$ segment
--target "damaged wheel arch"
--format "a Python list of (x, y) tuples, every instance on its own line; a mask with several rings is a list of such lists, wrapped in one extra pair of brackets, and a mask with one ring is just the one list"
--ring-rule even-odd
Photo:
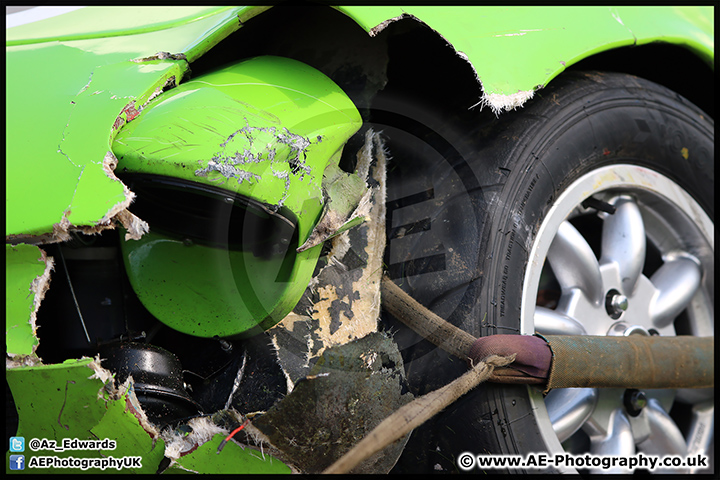
[[(349, 200), (357, 204), (367, 188), (362, 180), (358, 187), (340, 191), (335, 202), (328, 197), (334, 190), (327, 182), (350, 185), (355, 175), (327, 176), (325, 171), (338, 163), (345, 142), (360, 126), (360, 118), (353, 104), (333, 82), (319, 72), (299, 62), (281, 57), (264, 56), (252, 58), (188, 81), (159, 98), (116, 136), (113, 148), (119, 160), (118, 174), (128, 182), (137, 184), (145, 196), (138, 200), (139, 208), (160, 213), (159, 228), (138, 241), (122, 241), (125, 263), (133, 288), (153, 315), (181, 332), (204, 337), (230, 337), (257, 333), (277, 323), (295, 306), (311, 277), (320, 251), (318, 247), (298, 250), (315, 228), (325, 204)], [(189, 235), (187, 223), (220, 214), (197, 235)], [(215, 235), (219, 240), (209, 245), (200, 238), (204, 234)], [(155, 181), (140, 182), (140, 175), (154, 175)], [(220, 228), (215, 234), (206, 230)], [(223, 202), (229, 206), (223, 213)]]

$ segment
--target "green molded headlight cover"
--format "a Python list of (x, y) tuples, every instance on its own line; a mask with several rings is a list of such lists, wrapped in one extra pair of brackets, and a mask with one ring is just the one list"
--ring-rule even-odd
[[(361, 125), (360, 115), (342, 90), (323, 74), (306, 65), (290, 59), (266, 56), (253, 58), (197, 78), (159, 96), (119, 132), (112, 146), (118, 161), (117, 174), (132, 190), (137, 187), (137, 210), (129, 209), (150, 224), (150, 233), (137, 240), (121, 240), (130, 283), (145, 306), (159, 320), (177, 330), (201, 337), (247, 335), (273, 326), (293, 308), (310, 281), (320, 250), (320, 246), (298, 253), (294, 250), (306, 240), (323, 211), (323, 174), (328, 165), (338, 163), (343, 145)], [(292, 236), (286, 232), (279, 244), (272, 228), (291, 225)], [(261, 246), (263, 234), (275, 239), (272, 246)], [(224, 211), (223, 200), (231, 207)]]

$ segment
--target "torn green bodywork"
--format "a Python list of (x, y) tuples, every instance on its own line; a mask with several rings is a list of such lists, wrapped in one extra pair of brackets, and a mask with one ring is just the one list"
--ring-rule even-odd
[(569, 66), (596, 53), (620, 47), (658, 42), (664, 42), (686, 47), (712, 66), (714, 62), (714, 31), (712, 7), (639, 7), (535, 6), (515, 7), (493, 6), (485, 7), (463, 6), (413, 6), (393, 7), (339, 6), (338, 9), (352, 18), (373, 36), (391, 21), (403, 18), (415, 18), (433, 29), (473, 66), (483, 91), (480, 103), (498, 112), (516, 108), (532, 97), (534, 90), (542, 88)]
[(6, 245), (6, 353), (15, 356), (27, 356), (33, 354), (38, 343), (35, 321), (35, 314), (49, 282), (49, 274), (52, 267), (52, 261), (46, 257), (44, 252), (34, 245)]
[[(133, 196), (112, 173), (115, 159), (110, 148), (117, 133), (134, 124), (156, 96), (182, 82), (190, 64), (267, 7), (88, 7), (41, 21), (6, 29), (6, 237), (14, 246), (6, 244), (6, 315), (7, 379), (19, 413), (19, 436), (60, 440), (64, 438), (115, 439), (119, 443), (113, 452), (38, 452), (61, 457), (142, 456), (142, 473), (155, 473), (164, 456), (164, 440), (149, 432), (138, 419), (130, 390), (114, 399), (90, 367), (92, 359), (70, 360), (58, 365), (41, 365), (33, 353), (38, 344), (34, 316), (48, 282), (52, 263), (37, 246), (22, 244), (66, 241), (69, 228), (93, 232), (122, 223), (133, 237), (140, 238), (147, 229), (127, 212)], [(497, 111), (513, 109), (531, 97), (534, 90), (545, 85), (568, 66), (591, 55), (617, 47), (662, 42), (684, 46), (713, 66), (714, 23), (712, 7), (521, 7), (335, 7), (353, 19), (372, 36), (392, 21), (406, 17), (422, 22), (444, 37), (473, 67), (483, 91), (482, 102)], [(219, 457), (215, 452), (222, 436), (218, 436), (177, 460), (167, 471), (232, 472), (286, 472), (290, 469), (265, 454), (230, 443)], [(284, 202), (285, 184), (269, 170), (254, 173), (277, 186), (261, 194), (268, 203)], [(302, 232), (308, 235), (322, 208), (316, 183), (324, 172), (318, 171), (315, 186), (301, 184), (314, 193), (311, 216), (300, 216)], [(206, 156), (188, 171), (194, 182), (222, 180)], [(283, 131), (269, 132), (272, 120), (253, 132), (279, 140)], [(146, 233), (138, 249), (158, 239)], [(336, 150), (318, 141), (312, 145), (333, 154)], [(304, 137), (290, 128), (303, 122), (293, 120), (287, 131)], [(233, 140), (227, 134), (213, 145)], [(305, 207), (301, 202), (293, 204), (301, 214)], [(310, 248), (307, 259), (318, 253)], [(299, 284), (299, 294), (308, 285)]]
[[(130, 112), (131, 116), (165, 86), (179, 83), (192, 61), (266, 7), (168, 9), (164, 7), (144, 8), (146, 23), (136, 8), (91, 8), (74, 11), (41, 21), (8, 29), (6, 39), (6, 94), (8, 120), (6, 128), (7, 148), (6, 235), (14, 242), (63, 241), (64, 237), (58, 233), (72, 226), (111, 227), (115, 216), (129, 205), (131, 196), (117, 179), (108, 176), (104, 162), (115, 134)], [(183, 54), (186, 59), (170, 58), (141, 61), (160, 52)]]
[[(91, 473), (157, 473), (165, 456), (165, 442), (158, 431), (145, 419), (134, 394), (131, 382), (116, 389), (108, 372), (101, 369), (96, 359), (85, 358), (78, 360), (68, 360), (61, 364), (17, 367), (7, 371), (7, 381), (13, 392), (19, 417), (18, 435), (26, 438), (26, 462), (31, 462), (33, 457), (51, 456), (61, 458), (90, 459), (140, 457), (139, 462), (128, 463), (122, 468), (109, 466), (104, 469), (91, 467), (83, 470), (79, 467), (64, 471)], [(220, 456), (216, 456), (217, 446), (226, 435), (218, 435), (179, 458), (176, 462), (185, 469), (202, 471), (208, 473), (287, 473), (290, 469), (273, 457), (229, 442)], [(114, 440), (114, 446), (108, 443), (99, 445), (97, 449), (82, 450), (63, 447), (63, 440)], [(25, 473), (39, 473), (64, 470), (37, 467), (25, 469)], [(47, 441), (39, 448), (34, 447), (33, 438)], [(8, 460), (5, 472), (10, 472)], [(54, 442), (54, 449), (49, 442)]]
[[(156, 434), (145, 430), (131, 408), (132, 402), (127, 391), (116, 398), (105, 388), (104, 379), (100, 378), (91, 367), (93, 359), (85, 358), (78, 360), (68, 360), (62, 364), (18, 367), (7, 371), (7, 381), (13, 392), (19, 417), (18, 435), (27, 438), (27, 460), (34, 456), (48, 456), (84, 458), (97, 458), (107, 454), (117, 458), (125, 456), (142, 456), (142, 468), (129, 470), (138, 473), (154, 473), (164, 454), (164, 443)], [(116, 441), (116, 448), (104, 450), (61, 450), (62, 439), (76, 439), (85, 440), (102, 440), (107, 437)], [(51, 440), (57, 443), (58, 449), (42, 448), (36, 451), (30, 446), (33, 438)], [(102, 473), (101, 469), (90, 468), (87, 473)], [(29, 469), (25, 471), (39, 473), (44, 470)], [(42, 402), (38, 397), (42, 391)]]
[[(27, 236), (52, 235), (54, 225), (59, 225), (65, 216), (72, 225), (94, 226), (108, 221), (107, 214), (128, 199), (120, 183), (107, 177), (101, 167), (114, 133), (111, 127), (129, 102), (138, 106), (173, 75), (178, 84), (188, 65), (267, 7), (189, 7), (177, 9), (144, 6), (140, 15), (137, 10), (120, 7), (89, 7), (37, 22), (8, 29), (6, 38), (7, 84), (8, 139), (7, 158), (31, 158), (37, 168), (26, 168), (21, 160), (7, 162), (8, 184), (6, 234)], [(517, 107), (570, 65), (593, 54), (622, 46), (664, 42), (685, 46), (712, 65), (714, 33), (712, 7), (519, 7), (376, 7), (350, 6), (336, 7), (373, 35), (391, 21), (406, 16), (419, 20), (440, 34), (473, 65), (484, 93), (481, 101), (498, 111)], [(150, 70), (130, 61), (150, 57), (160, 52), (184, 55), (187, 61), (163, 58)], [(75, 124), (88, 114), (93, 119), (90, 125)], [(100, 66), (107, 75), (95, 77), (94, 73)], [(36, 192), (43, 192), (43, 202), (35, 201)]]
[[(126, 106), (133, 105), (138, 109), (169, 82), (179, 81), (188, 66), (182, 61), (151, 62), (140, 64), (128, 61), (127, 55), (102, 55), (102, 59), (75, 46), (53, 43), (9, 48), (6, 56), (8, 63), (7, 89), (18, 94), (7, 96), (7, 109), (12, 118), (7, 127), (7, 159), (28, 159), (33, 167), (22, 161), (8, 161), (6, 165), (8, 179), (6, 233), (11, 239), (33, 241), (33, 237), (47, 236), (49, 241), (62, 239), (58, 232), (67, 230), (69, 225), (93, 227), (110, 225), (112, 218), (129, 205), (130, 199), (122, 184), (108, 174), (107, 154), (117, 126), (127, 118)], [(47, 88), (47, 71), (62, 70), (70, 59), (78, 68), (71, 74), (60, 77), (63, 87), (61, 92)], [(25, 75), (14, 74), (17, 69)], [(42, 191), (41, 201), (36, 197)]]

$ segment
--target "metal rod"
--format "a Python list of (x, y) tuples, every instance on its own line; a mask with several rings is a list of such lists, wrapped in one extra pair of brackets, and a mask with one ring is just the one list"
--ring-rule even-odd
[(69, 274), (62, 250), (62, 246), (58, 248), (65, 273), (76, 308), (87, 340), (89, 345), (92, 343), (85, 324), (74, 290)]
[(710, 388), (714, 386), (714, 337), (676, 336), (598, 336), (544, 335), (554, 353), (547, 388), (573, 388), (584, 387), (607, 388), (641, 388), (645, 389), (662, 388)]
[(489, 381), (499, 383), (546, 384), (548, 389), (584, 387), (609, 388), (706, 388), (714, 386), (714, 337), (678, 336), (609, 336), (547, 335), (542, 337), (552, 352), (541, 358), (536, 354), (543, 351), (536, 344), (539, 338), (525, 335), (495, 335), (477, 339), (438, 316), (422, 305), (384, 276), (381, 287), (383, 308), (429, 341), (448, 352), (462, 359), (480, 360), (490, 353), (502, 355), (517, 353), (519, 358), (510, 366), (496, 369)]
[(238, 389), (244, 375), (246, 365), (247, 357), (247, 350), (245, 350), (243, 356), (242, 363), (234, 380), (232, 389), (226, 402), (224, 409), (226, 410), (230, 408), (232, 401), (234, 395)]

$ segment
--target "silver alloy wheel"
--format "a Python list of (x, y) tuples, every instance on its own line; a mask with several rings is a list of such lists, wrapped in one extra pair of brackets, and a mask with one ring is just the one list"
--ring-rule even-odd
[[(651, 335), (673, 336), (677, 334), (713, 336), (714, 229), (712, 221), (697, 203), (676, 183), (655, 171), (632, 165), (614, 165), (597, 169), (576, 180), (556, 199), (536, 235), (523, 285), (521, 328), (522, 334)], [(551, 391), (544, 399), (539, 389), (530, 388), (530, 399), (548, 453), (578, 452), (578, 448), (592, 454), (626, 456), (641, 452), (660, 456), (709, 454), (713, 435), (714, 403), (712, 390), (649, 390), (641, 393), (617, 389), (568, 389)], [(540, 281), (553, 276), (562, 291), (554, 308), (537, 304)], [(685, 424), (681, 425), (668, 414), (675, 403), (687, 412)], [(574, 225), (580, 217), (597, 217), (599, 228), (578, 228)], [(586, 208), (582, 205), (591, 196), (596, 208)], [(608, 210), (607, 204), (615, 206), (615, 213), (600, 212), (597, 208)], [(657, 258), (655, 267), (649, 264), (652, 252)], [(589, 246), (599, 241), (599, 254)], [(577, 437), (584, 437), (585, 444), (578, 447)]]

